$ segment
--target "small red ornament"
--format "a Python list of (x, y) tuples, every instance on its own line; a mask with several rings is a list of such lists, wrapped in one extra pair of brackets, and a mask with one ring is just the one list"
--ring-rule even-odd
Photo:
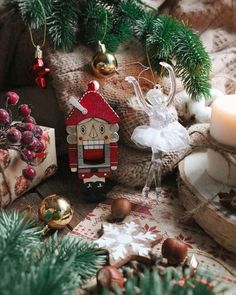
[(8, 93), (7, 91), (6, 98), (6, 102), (10, 105), (16, 105), (18, 103), (19, 99), (18, 93), (17, 95), (15, 92), (9, 91)]
[(24, 177), (27, 179), (31, 180), (36, 176), (36, 172), (34, 168), (30, 166), (26, 167), (25, 170), (24, 168), (22, 172)]
[(42, 51), (39, 45), (36, 48), (35, 57), (35, 61), (32, 67), (32, 70), (34, 74), (34, 78), (37, 85), (41, 88), (45, 88), (46, 86), (46, 76), (50, 71), (50, 69), (45, 66), (43, 59)]
[(29, 123), (36, 124), (36, 122), (35, 118), (31, 116), (28, 116), (24, 118), (23, 121), (25, 123)]
[(30, 131), (34, 132), (35, 131), (35, 127), (37, 127), (32, 123), (25, 123), (25, 129), (26, 131)]
[(29, 105), (25, 104), (21, 104), (19, 107), (19, 114), (24, 117), (28, 117), (31, 113), (31, 107), (30, 109)]
[(25, 147), (22, 151), (22, 157), (25, 159), (23, 160), (30, 161), (34, 158), (35, 155), (34, 152), (26, 148)]
[(167, 259), (169, 264), (172, 265), (177, 265), (183, 262), (185, 259), (187, 255), (187, 246), (185, 243), (173, 238), (168, 238), (163, 242), (161, 252), (162, 252), (162, 256)]
[(29, 150), (34, 151), (36, 152), (38, 148), (39, 142), (39, 140), (38, 139), (34, 137), (31, 143), (27, 146)]
[(20, 131), (14, 127), (11, 127), (7, 132), (7, 139), (12, 143), (16, 143), (20, 141), (22, 136)]
[(27, 145), (31, 144), (34, 138), (34, 136), (33, 132), (29, 131), (25, 131), (22, 133), (22, 137), (21, 142), (23, 145)]
[(0, 109), (0, 123), (6, 124), (10, 122), (10, 117), (8, 112), (4, 109)]

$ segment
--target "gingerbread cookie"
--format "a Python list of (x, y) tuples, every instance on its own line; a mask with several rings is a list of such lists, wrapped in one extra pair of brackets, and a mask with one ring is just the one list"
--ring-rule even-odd
[(144, 231), (140, 224), (138, 220), (136, 220), (129, 223), (116, 224), (104, 223), (102, 227), (102, 235), (96, 242), (99, 247), (106, 249), (109, 253), (109, 259), (110, 265), (114, 266), (119, 267), (123, 265), (129, 261), (134, 259), (139, 260), (145, 260), (149, 258), (149, 254), (153, 247), (161, 241), (163, 237), (156, 233), (149, 231)]

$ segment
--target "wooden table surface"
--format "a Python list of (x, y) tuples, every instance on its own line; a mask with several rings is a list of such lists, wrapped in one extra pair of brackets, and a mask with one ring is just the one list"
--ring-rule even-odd
[[(72, 230), (84, 217), (96, 207), (98, 203), (90, 203), (83, 199), (82, 185), (79, 181), (76, 173), (72, 173), (69, 168), (68, 159), (66, 155), (58, 158), (58, 169), (55, 175), (49, 178), (38, 185), (34, 188), (29, 191), (25, 194), (21, 196), (10, 205), (6, 209), (15, 209), (24, 210), (27, 206), (31, 206), (33, 218), (39, 221), (38, 214), (38, 207), (43, 198), (49, 195), (54, 194), (58, 194), (63, 196), (70, 200), (72, 207), (74, 210), (74, 214), (72, 219), (65, 229), (60, 230), (60, 234), (65, 234)], [(169, 186), (176, 187), (176, 177), (175, 172), (164, 179), (163, 184)], [(108, 179), (107, 184), (108, 191), (116, 184)]]
[(58, 159), (58, 169), (57, 173), (53, 176), (44, 181), (34, 188), (16, 200), (11, 205), (6, 208), (11, 209), (17, 209), (22, 210), (26, 208), (27, 206), (31, 206), (32, 208), (33, 217), (38, 220), (38, 207), (43, 198), (49, 195), (54, 194), (60, 194), (69, 199), (74, 210), (74, 214), (72, 219), (66, 228), (60, 231), (61, 234), (65, 234), (70, 231), (91, 211), (97, 206), (97, 203), (89, 203), (83, 199), (83, 195), (81, 191), (81, 186), (77, 177), (77, 173), (71, 173), (68, 166), (68, 162), (67, 157), (62, 157)]

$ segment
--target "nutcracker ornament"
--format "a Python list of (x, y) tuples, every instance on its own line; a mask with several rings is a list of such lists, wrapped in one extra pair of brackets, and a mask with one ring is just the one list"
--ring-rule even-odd
[(96, 81), (90, 81), (88, 85), (88, 91), (78, 100), (74, 97), (69, 97), (69, 103), (74, 107), (67, 117), (65, 122), (68, 135), (67, 138), (69, 154), (69, 161), (71, 172), (78, 172), (78, 177), (83, 181), (86, 191), (86, 196), (92, 201), (97, 201), (105, 198), (104, 185), (105, 187), (105, 179), (109, 177), (112, 170), (116, 170), (118, 162), (118, 147), (117, 142), (119, 138), (118, 132), (119, 128), (119, 117), (98, 91), (99, 87), (99, 83)]

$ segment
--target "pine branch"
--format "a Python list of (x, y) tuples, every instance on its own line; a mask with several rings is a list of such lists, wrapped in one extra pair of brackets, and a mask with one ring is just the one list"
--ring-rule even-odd
[(9, 212), (1, 210), (0, 213), (0, 261), (1, 265), (5, 260), (7, 264), (10, 260), (16, 259), (14, 260), (20, 259), (23, 257), (27, 257), (35, 248), (39, 247), (40, 244), (41, 228), (38, 228), (33, 220), (29, 220), (28, 222), (25, 222), (25, 216), (16, 212), (18, 211)]
[[(204, 295), (219, 295), (227, 289), (220, 287), (220, 283), (214, 283), (215, 287), (211, 287), (201, 282), (201, 277), (205, 282), (206, 280), (209, 284), (213, 281), (205, 274), (204, 276), (198, 274), (194, 277), (190, 277), (186, 279), (185, 284), (182, 286), (178, 283), (180, 279), (183, 279), (184, 275), (181, 270), (176, 269), (172, 267), (168, 267), (162, 275), (155, 269), (147, 270), (142, 274), (138, 276), (134, 275), (129, 278), (126, 283), (124, 292), (117, 288), (115, 291), (115, 295), (122, 295), (120, 294), (129, 295), (139, 294), (146, 295), (154, 294), (157, 295)], [(104, 294), (108, 294), (104, 288), (103, 290)]]
[(112, 26), (112, 15), (109, 10), (107, 10), (101, 5), (95, 1), (89, 1), (87, 5), (85, 7), (81, 7), (80, 14), (79, 18), (83, 20), (82, 22), (80, 34), (80, 38), (82, 39), (84, 43), (90, 46), (97, 46), (99, 40), (103, 41), (104, 37), (109, 36), (111, 32)]
[(200, 40), (198, 35), (191, 30), (182, 25), (176, 33), (174, 38), (174, 42), (173, 53), (176, 59), (176, 64), (175, 68), (176, 72), (182, 78), (186, 91), (191, 95), (192, 99), (196, 99), (202, 95), (206, 97), (210, 97), (210, 82), (209, 84), (210, 76), (211, 62), (209, 56), (206, 52)]
[(12, 9), (15, 7), (15, 10), (18, 10), (22, 18), (26, 25), (30, 26), (33, 29), (37, 29), (45, 23), (47, 15), (50, 15), (51, 7), (51, 2), (47, 0), (7, 0), (6, 2), (5, 0), (5, 5)]
[(21, 295), (43, 295), (47, 294), (54, 295), (70, 295), (75, 294), (75, 290), (80, 287), (82, 283), (96, 273), (96, 272), (105, 262), (107, 258), (106, 252), (98, 248), (95, 244), (68, 236), (61, 239), (55, 235), (47, 240), (45, 243), (40, 242), (41, 229), (35, 226), (35, 222), (31, 221), (25, 222), (25, 216), (14, 211), (9, 212), (1, 210), (0, 213), (0, 271), (0, 290), (1, 295), (10, 295), (14, 294)]
[(174, 66), (176, 74), (182, 78), (183, 84), (186, 90), (193, 100), (197, 100), (201, 96), (210, 97), (210, 74), (211, 64), (210, 59), (201, 42), (198, 35), (184, 25), (177, 22), (172, 18), (165, 16), (158, 16), (154, 17), (150, 18), (147, 17), (138, 22), (135, 32), (137, 32), (137, 36), (146, 44), (146, 48), (153, 68), (158, 71), (160, 70), (159, 62), (162, 60), (172, 63), (172, 58), (176, 63)]
[[(209, 97), (210, 93), (210, 79), (209, 75), (211, 66), (210, 59), (202, 44), (198, 35), (181, 23), (168, 16), (160, 15), (153, 11), (146, 11), (140, 6), (141, 0), (76, 0), (4, 0), (10, 9), (15, 8), (20, 14), (25, 23), (33, 28), (37, 28), (43, 24), (45, 19), (40, 8), (41, 2), (47, 17), (48, 32), (56, 48), (71, 49), (78, 40), (88, 46), (96, 48), (99, 40), (104, 42), (108, 51), (115, 52), (119, 45), (129, 40), (134, 36), (142, 43), (150, 58), (152, 66), (156, 72), (160, 70), (159, 61), (164, 60), (170, 63), (174, 66), (177, 75), (182, 79), (184, 87), (193, 100), (197, 100), (201, 96)], [(79, 34), (77, 39), (77, 31)]]
[(60, 0), (51, 0), (52, 10), (51, 14), (47, 20), (49, 35), (50, 35), (56, 48), (62, 48), (65, 50), (71, 50), (76, 41), (77, 26), (78, 18), (77, 10), (78, 10), (78, 0), (68, 0), (64, 1)]

